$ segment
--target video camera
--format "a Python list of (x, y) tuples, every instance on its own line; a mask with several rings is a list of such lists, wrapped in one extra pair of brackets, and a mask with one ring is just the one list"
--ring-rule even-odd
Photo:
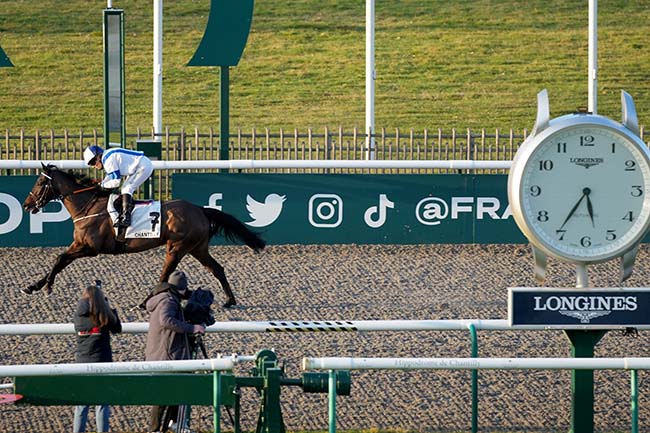
[(183, 310), (185, 320), (191, 324), (198, 324), (206, 326), (210, 326), (216, 322), (211, 307), (215, 297), (211, 291), (203, 289), (192, 290), (190, 296)]

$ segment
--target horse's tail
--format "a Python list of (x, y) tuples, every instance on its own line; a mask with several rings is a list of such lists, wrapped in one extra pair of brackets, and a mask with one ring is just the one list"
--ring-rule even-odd
[(231, 242), (241, 241), (256, 252), (261, 251), (267, 244), (260, 236), (249, 229), (235, 217), (229, 214), (213, 208), (203, 208), (203, 211), (210, 223), (209, 236), (212, 237), (218, 234), (223, 236)]

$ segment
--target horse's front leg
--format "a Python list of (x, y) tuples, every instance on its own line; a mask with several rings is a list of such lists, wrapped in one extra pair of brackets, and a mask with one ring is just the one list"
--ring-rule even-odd
[(39, 290), (44, 286), (46, 286), (46, 294), (50, 294), (57, 274), (60, 272), (72, 262), (80, 257), (93, 256), (97, 254), (91, 249), (86, 246), (81, 246), (74, 243), (68, 248), (67, 251), (59, 255), (54, 265), (48, 274), (37, 282), (31, 285), (26, 289), (21, 290), (23, 293), (30, 294), (35, 291)]
[(46, 274), (44, 277), (35, 283), (25, 288), (20, 289), (21, 291), (22, 292), (26, 294), (30, 294), (34, 292), (34, 291), (38, 291), (46, 284), (47, 280), (49, 274)]

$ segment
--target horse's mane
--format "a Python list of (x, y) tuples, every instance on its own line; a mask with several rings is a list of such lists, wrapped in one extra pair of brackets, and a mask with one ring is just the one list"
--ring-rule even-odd
[[(54, 164), (48, 164), (45, 168), (49, 171), (56, 171), (64, 175), (70, 179), (74, 181), (81, 186), (86, 187), (92, 187), (97, 185), (93, 178), (84, 173), (76, 173), (72, 170), (61, 170), (57, 168)], [(97, 189), (96, 194), (101, 197), (108, 196), (110, 195), (110, 191), (99, 189)]]

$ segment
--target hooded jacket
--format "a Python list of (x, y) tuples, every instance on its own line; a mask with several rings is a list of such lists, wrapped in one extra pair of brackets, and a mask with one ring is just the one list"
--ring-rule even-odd
[(150, 314), (145, 357), (146, 361), (189, 359), (189, 349), (186, 334), (193, 332), (193, 325), (184, 321), (180, 297), (174, 285), (163, 282), (154, 287), (153, 296), (146, 301), (146, 309)]
[(90, 316), (90, 305), (88, 299), (83, 298), (79, 300), (73, 321), (76, 334), (77, 334), (77, 344), (75, 352), (75, 362), (79, 363), (94, 362), (112, 362), (112, 354), (110, 344), (110, 333), (118, 333), (122, 331), (122, 325), (115, 309), (112, 309), (114, 316), (106, 326), (99, 328), (92, 320)]

